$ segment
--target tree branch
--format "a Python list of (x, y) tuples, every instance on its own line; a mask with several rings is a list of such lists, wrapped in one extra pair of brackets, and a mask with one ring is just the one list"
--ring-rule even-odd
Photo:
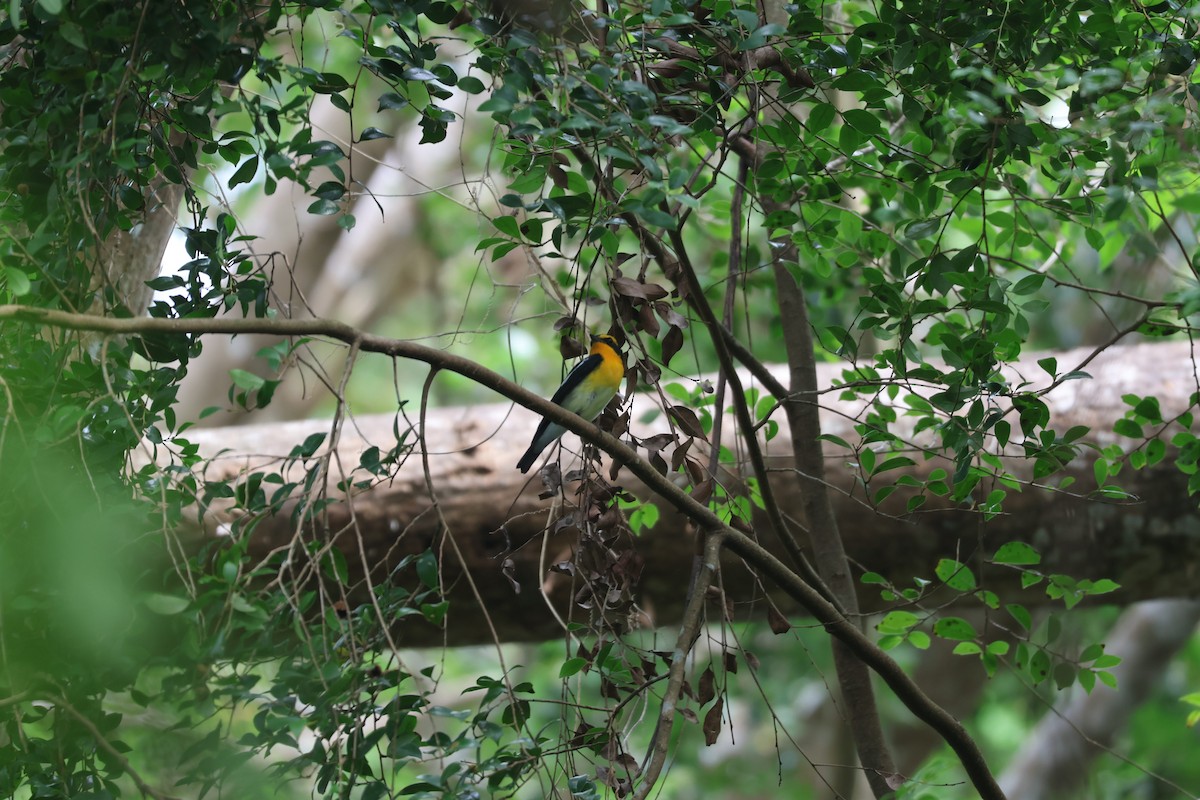
[(703, 557), (689, 591), (688, 603), (672, 655), (668, 684), (660, 705), (660, 713), (648, 750), (648, 756), (643, 766), (640, 785), (634, 796), (634, 800), (645, 800), (652, 790), (667, 758), (669, 741), (686, 672), (687, 659), (698, 636), (704, 617), (705, 599), (719, 568), (719, 557), (724, 538), (722, 531), (714, 530), (704, 532)]
[(365, 333), (343, 323), (330, 320), (251, 319), (213, 319), (105, 318), (23, 306), (0, 305), (0, 318), (70, 329), (117, 334), (133, 334), (153, 332), (203, 334), (271, 333), (283, 336), (323, 336), (349, 344), (357, 342), (361, 351), (417, 360), (461, 375), (549, 418), (619, 460), (655, 493), (710, 534), (720, 532), (727, 546), (757, 569), (773, 578), (779, 586), (807, 609), (833, 635), (880, 675), (912, 713), (938, 730), (962, 761), (974, 785), (985, 800), (999, 800), (1004, 797), (971, 737), (961, 725), (927, 697), (893, 660), (872, 642), (816, 590), (748, 536), (725, 525), (711, 509), (683, 491), (621, 441), (574, 414), (473, 361), (426, 346)]
[(151, 797), (155, 800), (179, 800), (174, 796), (160, 791), (149, 785), (131, 765), (127, 759), (112, 745), (91, 720), (77, 710), (64, 698), (48, 695), (45, 699), (57, 708), (66, 712), (88, 731), (98, 747), (117, 763), (121, 770), (131, 778), (143, 796)]
[[(1176, 653), (1190, 641), (1200, 620), (1200, 602), (1192, 600), (1160, 600), (1137, 604), (1124, 612), (1106, 638), (1106, 653), (1124, 659), (1110, 671), (1118, 682), (1118, 690), (1098, 682), (1090, 693), (1079, 692), (1060, 710), (1051, 708), (1027, 738), (1001, 777), (1001, 784), (1008, 793), (1023, 800), (1052, 800), (1070, 795), (1081, 786), (1088, 773), (1087, 765), (1106, 750), (1161, 679)], [(1172, 786), (1181, 796), (1196, 797), (1181, 787)]]

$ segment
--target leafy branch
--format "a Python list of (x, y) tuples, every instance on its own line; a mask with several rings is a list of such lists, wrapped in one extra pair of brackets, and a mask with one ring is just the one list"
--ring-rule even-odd
[(878, 647), (813, 587), (746, 534), (729, 527), (709, 509), (652, 467), (623, 442), (534, 393), (475, 362), (420, 344), (369, 334), (337, 321), (314, 319), (203, 319), (107, 318), (22, 306), (0, 305), (0, 317), (43, 326), (116, 335), (155, 333), (196, 334), (223, 334), (270, 333), (282, 336), (318, 336), (357, 345), (360, 351), (416, 360), (470, 379), (527, 408), (545, 416), (603, 450), (626, 467), (660, 497), (699, 525), (706, 548), (712, 538), (767, 576), (809, 612), (856, 657), (876, 672), (911, 712), (939, 733), (959, 756), (974, 786), (986, 800), (1004, 798), (975, 742), (958, 721), (930, 700), (895, 661)]

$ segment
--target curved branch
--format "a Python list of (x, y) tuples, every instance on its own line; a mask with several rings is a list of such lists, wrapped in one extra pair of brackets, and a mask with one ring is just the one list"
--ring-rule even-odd
[(987, 800), (1003, 800), (1004, 796), (973, 739), (959, 722), (928, 698), (895, 661), (871, 641), (815, 589), (748, 536), (727, 526), (712, 510), (675, 485), (638, 456), (631, 447), (574, 414), (474, 361), (419, 344), (370, 334), (335, 320), (307, 319), (206, 318), (202, 319), (108, 318), (14, 305), (1, 305), (0, 319), (112, 334), (166, 333), (209, 334), (269, 333), (284, 336), (322, 336), (349, 344), (358, 341), (359, 350), (420, 361), (461, 375), (565, 427), (625, 465), (644, 485), (692, 520), (708, 535), (720, 533), (729, 549), (766, 574), (821, 622), (827, 631), (878, 674), (912, 713), (938, 731), (960, 758), (976, 790)]
[(755, 426), (746, 402), (745, 392), (722, 333), (724, 326), (716, 317), (705, 297), (694, 268), (690, 261), (679, 229), (670, 232), (690, 305), (700, 314), (714, 345), (723, 376), (727, 379), (731, 388), (731, 400), (755, 476), (758, 481), (765, 509), (776, 537), (782, 544), (806, 581), (818, 589), (824, 597), (844, 612), (844, 608), (811, 565), (787, 524), (775, 499), (770, 478), (759, 442), (754, 434)]
[(46, 700), (65, 712), (88, 731), (98, 748), (102, 750), (117, 763), (121, 770), (131, 778), (142, 795), (157, 800), (179, 800), (175, 796), (159, 791), (147, 783), (124, 756), (101, 732), (93, 722), (62, 697), (47, 696)]
[(705, 534), (702, 560), (697, 566), (684, 617), (681, 623), (670, 667), (668, 684), (660, 706), (660, 713), (641, 774), (641, 783), (634, 795), (634, 800), (644, 800), (650, 793), (666, 761), (669, 743), (677, 706), (684, 682), (688, 655), (699, 634), (704, 618), (705, 597), (719, 568), (719, 554), (724, 538), (723, 532), (715, 531)]

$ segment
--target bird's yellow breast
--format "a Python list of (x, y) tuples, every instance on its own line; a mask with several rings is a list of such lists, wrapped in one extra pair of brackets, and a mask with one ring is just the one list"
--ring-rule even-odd
[(606, 387), (610, 387), (614, 393), (618, 388), (625, 372), (624, 360), (618, 351), (606, 341), (600, 340), (594, 343), (590, 350), (590, 354), (601, 356), (602, 360), (601, 364), (588, 379)]
[(595, 364), (577, 384), (568, 391), (561, 404), (588, 420), (595, 419), (618, 391), (625, 372), (624, 362), (620, 353), (611, 345), (602, 340), (598, 340), (590, 348), (588, 361)]

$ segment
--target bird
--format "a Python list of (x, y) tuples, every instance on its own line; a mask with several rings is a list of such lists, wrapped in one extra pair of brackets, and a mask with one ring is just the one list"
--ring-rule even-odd
[[(590, 421), (597, 418), (617, 392), (625, 373), (624, 355), (617, 339), (609, 334), (593, 334), (589, 354), (573, 368), (551, 398), (552, 402)], [(565, 433), (566, 428), (543, 417), (529, 447), (516, 465), (521, 472), (526, 474), (541, 452)]]

